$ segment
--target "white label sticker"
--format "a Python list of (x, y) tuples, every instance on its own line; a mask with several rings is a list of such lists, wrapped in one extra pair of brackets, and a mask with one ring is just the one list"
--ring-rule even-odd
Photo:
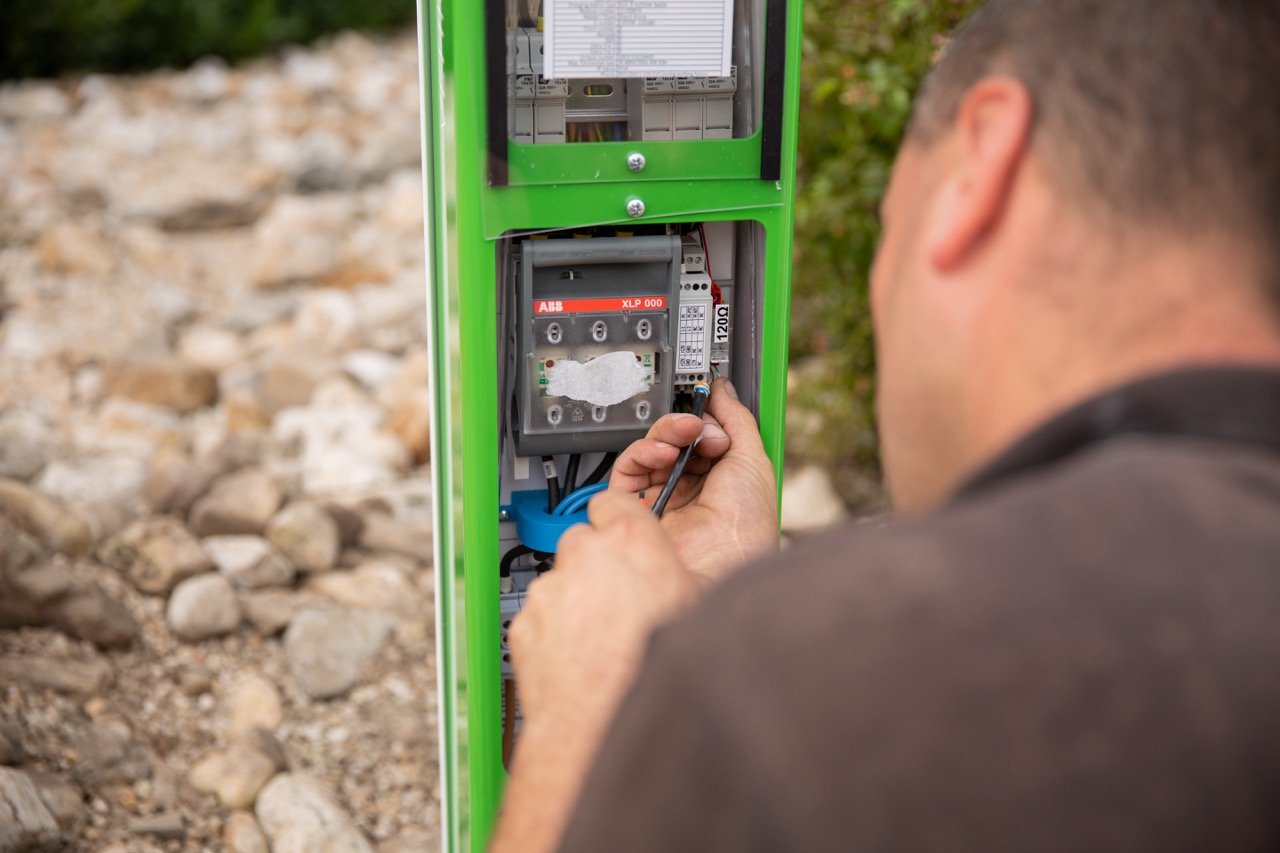
[(544, 53), (546, 78), (558, 79), (683, 77), (687, 76), (728, 77), (731, 70), (733, 0), (546, 0)]
[(707, 310), (709, 306), (705, 304), (686, 304), (682, 303), (678, 312), (677, 372), (685, 373), (705, 371), (707, 367), (706, 341), (707, 337)]
[(617, 351), (600, 356), (585, 363), (565, 359), (557, 360), (547, 370), (546, 395), (556, 397), (563, 396), (595, 406), (609, 406), (618, 404), (650, 389), (652, 374), (635, 352)]
[(713, 343), (717, 344), (728, 343), (730, 336), (731, 323), (730, 320), (730, 305), (722, 303), (714, 307), (713, 334)]

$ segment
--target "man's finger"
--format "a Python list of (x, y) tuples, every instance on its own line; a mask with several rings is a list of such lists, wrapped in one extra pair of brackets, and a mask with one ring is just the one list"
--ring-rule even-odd
[(636, 500), (634, 496), (620, 492), (604, 491), (593, 498), (588, 506), (588, 516), (591, 526), (597, 529), (606, 528), (619, 523), (632, 523), (639, 522), (657, 527), (657, 522), (644, 502)]
[(723, 377), (713, 383), (711, 396), (708, 405), (708, 412), (717, 421), (727, 434), (735, 449), (747, 449), (763, 452), (763, 446), (758, 424), (750, 411), (739, 400), (731, 382)]

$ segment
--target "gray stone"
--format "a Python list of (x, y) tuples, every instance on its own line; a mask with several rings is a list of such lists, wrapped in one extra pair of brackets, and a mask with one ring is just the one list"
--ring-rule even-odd
[(219, 478), (214, 484), (210, 493), (197, 502), (192, 511), (192, 528), (201, 536), (228, 534), (260, 534), (284, 499), (281, 490), (264, 471), (257, 468), (246, 468)]
[(198, 540), (175, 518), (168, 516), (159, 516), (136, 521), (112, 537), (100, 547), (98, 554), (101, 560), (121, 572), (141, 591), (153, 594), (166, 594), (183, 579), (211, 570), (214, 565)]
[(226, 578), (216, 573), (210, 573), (183, 580), (174, 590), (169, 600), (166, 612), (167, 619), (175, 635), (189, 642), (195, 642), (235, 631), (239, 625), (241, 616), (234, 589)]
[(270, 848), (266, 837), (252, 813), (243, 811), (232, 812), (225, 825), (222, 838), (224, 853), (270, 853)]
[(79, 759), (71, 771), (79, 783), (89, 789), (95, 789), (103, 785), (120, 784), (132, 784), (136, 781), (150, 776), (152, 769), (150, 760), (145, 750), (133, 740), (128, 728), (122, 723), (115, 721), (105, 721), (96, 724), (86, 733), (73, 740), (73, 748)]
[(62, 693), (84, 698), (99, 694), (110, 682), (113, 674), (110, 665), (105, 659), (98, 657), (80, 659), (61, 659), (43, 655), (11, 655), (0, 660), (0, 680), (20, 682), (37, 689), (47, 688)]
[(338, 525), (330, 514), (317, 504), (300, 502), (288, 505), (275, 516), (267, 526), (266, 537), (303, 572), (319, 572), (332, 568), (337, 560), (340, 547), (340, 535)]
[(86, 519), (60, 501), (40, 493), (20, 482), (6, 478), (0, 478), (0, 514), (41, 542), (44, 546), (56, 552), (77, 555), (87, 554), (93, 546), (93, 534)]
[(56, 821), (40, 797), (36, 787), (25, 773), (0, 766), (0, 846), (0, 850), (42, 849), (55, 846), (60, 838), (60, 832)]
[(381, 551), (408, 556), (430, 565), (433, 559), (433, 547), (432, 528), (429, 524), (401, 522), (391, 515), (375, 511), (366, 513), (363, 517), (363, 526), (361, 536), (361, 546), (370, 551)]
[(285, 629), (297, 612), (319, 606), (323, 600), (317, 595), (284, 589), (264, 589), (244, 592), (241, 602), (244, 615), (257, 634), (264, 636), (274, 636)]
[(151, 458), (143, 488), (143, 498), (146, 504), (153, 512), (162, 513), (174, 512), (185, 515), (194, 503), (208, 492), (213, 482), (228, 470), (224, 460), (219, 458), (192, 459), (186, 452), (176, 448), (169, 447), (158, 450)]
[(284, 646), (290, 673), (303, 691), (313, 698), (328, 698), (342, 695), (359, 681), (365, 667), (380, 651), (387, 639), (392, 623), (387, 616), (371, 611), (339, 609), (327, 610), (316, 609), (300, 612), (292, 620), (285, 634)]
[(50, 606), (48, 623), (75, 637), (86, 640), (103, 649), (122, 647), (130, 645), (140, 632), (138, 624), (127, 608), (96, 585), (86, 585), (59, 599)]
[(273, 853), (372, 853), (373, 847), (338, 802), (332, 791), (316, 778), (300, 773), (284, 773), (271, 780), (259, 795), (256, 810), (258, 821), (268, 836)]
[(158, 814), (130, 819), (128, 826), (130, 832), (136, 835), (149, 835), (164, 839), (179, 839), (184, 837), (186, 832), (185, 822), (180, 812), (163, 812)]
[(428, 616), (427, 603), (407, 572), (399, 566), (387, 560), (373, 559), (363, 563), (349, 571), (325, 573), (311, 578), (306, 588), (320, 593), (343, 605), (392, 613), (402, 618), (423, 620)]
[(66, 837), (75, 837), (88, 818), (83, 793), (79, 787), (69, 780), (53, 773), (35, 770), (28, 770), (27, 774), (36, 788), (42, 801)]
[(16, 410), (0, 414), (0, 476), (24, 480), (28, 480), (37, 474), (51, 458), (54, 451), (53, 428), (46, 420), (33, 412)]
[(292, 563), (266, 540), (259, 536), (247, 535), (208, 536), (203, 542), (204, 548), (220, 572), (240, 588), (249, 589), (290, 585), (295, 577), (295, 569)]
[(13, 727), (6, 724), (0, 723), (0, 765), (14, 765), (22, 763), (26, 755), (21, 743), (21, 733)]

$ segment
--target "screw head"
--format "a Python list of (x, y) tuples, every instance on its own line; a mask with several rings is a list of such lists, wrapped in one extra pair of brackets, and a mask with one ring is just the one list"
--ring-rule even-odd
[(638, 152), (631, 152), (627, 158), (627, 163), (629, 170), (637, 174), (646, 168), (647, 162), (646, 157), (642, 154)]
[(637, 198), (628, 200), (626, 209), (629, 216), (636, 218), (644, 215), (646, 207), (643, 201)]
[(510, 521), (511, 517), (508, 510), (503, 509), (499, 511), (499, 522), (505, 522)]

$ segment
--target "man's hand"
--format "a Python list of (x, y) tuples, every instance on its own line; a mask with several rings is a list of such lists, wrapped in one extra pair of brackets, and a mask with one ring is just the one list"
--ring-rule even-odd
[(739, 401), (730, 381), (721, 378), (713, 384), (708, 410), (701, 421), (688, 414), (669, 414), (655, 423), (645, 438), (632, 444), (614, 463), (608, 491), (641, 494), (647, 506), (653, 503), (671, 471), (682, 447), (702, 437), (663, 515), (662, 524), (684, 563), (693, 571), (710, 580), (718, 580), (733, 569), (777, 547), (777, 491), (774, 471), (767, 457), (753, 415)]
[(554, 570), (531, 584), (525, 606), (508, 631), (524, 720), (493, 851), (550, 851), (558, 840), (601, 737), (636, 672), (650, 632), (696, 599), (703, 581), (682, 565), (669, 539), (645, 503), (626, 493), (605, 491), (589, 503), (589, 524), (572, 527), (560, 539)]

